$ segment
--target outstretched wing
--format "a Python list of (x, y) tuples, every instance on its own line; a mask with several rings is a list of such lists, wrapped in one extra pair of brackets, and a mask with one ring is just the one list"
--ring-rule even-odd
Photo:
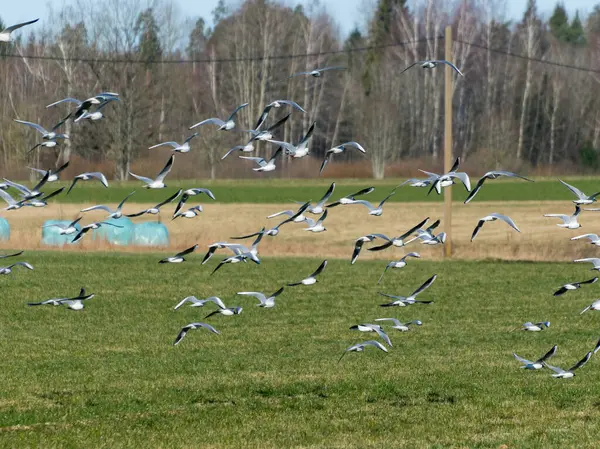
[(327, 260), (324, 260), (314, 273), (313, 273), (308, 277), (315, 277), (317, 276), (323, 271), (327, 264), (328, 263)]
[(552, 357), (556, 352), (557, 350), (557, 345), (554, 345), (550, 350), (539, 359), (535, 362), (537, 363), (541, 363)]
[(411, 296), (414, 297), (416, 296), (431, 286), (436, 279), (438, 274), (434, 274), (434, 275), (422, 284), (418, 289), (413, 292)]
[(174, 155), (171, 155), (171, 156), (164, 167), (158, 175), (156, 179), (156, 180), (161, 181), (165, 180), (164, 179), (170, 171), (172, 167), (174, 160)]
[(572, 367), (567, 371), (574, 371), (577, 369), (582, 367), (588, 362), (592, 355), (592, 351), (589, 351), (584, 358), (578, 362)]

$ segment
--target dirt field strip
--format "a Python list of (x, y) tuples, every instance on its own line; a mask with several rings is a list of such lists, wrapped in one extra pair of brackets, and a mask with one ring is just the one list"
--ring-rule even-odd
[[(585, 240), (569, 241), (570, 237), (587, 233), (600, 233), (600, 213), (583, 211), (579, 218), (583, 227), (575, 231), (557, 228), (558, 219), (542, 217), (544, 213), (572, 213), (573, 209), (569, 202), (474, 202), (466, 206), (461, 203), (454, 203), (453, 228), (455, 255), (456, 259), (486, 259), (564, 261), (579, 257), (589, 257), (600, 253)], [(429, 203), (387, 203), (381, 217), (368, 216), (366, 208), (360, 205), (341, 206), (331, 210), (325, 224), (327, 231), (317, 234), (303, 231), (304, 225), (291, 223), (282, 227), (282, 232), (276, 237), (266, 237), (261, 249), (262, 256), (305, 256), (350, 258), (355, 238), (370, 233), (382, 233), (392, 237), (400, 234), (427, 216), (433, 221), (441, 217), (442, 210)], [(201, 249), (214, 242), (228, 240), (232, 237), (256, 232), (263, 226), (272, 227), (281, 221), (281, 217), (267, 220), (267, 215), (289, 208), (290, 204), (213, 204), (204, 202), (204, 211), (199, 218), (171, 220), (172, 208), (167, 208), (162, 220), (170, 231), (170, 245), (163, 250), (177, 250), (198, 243)], [(45, 249), (61, 249), (41, 245), (41, 225), (48, 219), (72, 219), (78, 215), (79, 210), (92, 204), (71, 205), (59, 204), (42, 209), (28, 208), (4, 213), (11, 226), (11, 239), (7, 242), (0, 242), (0, 248)], [(62, 250), (98, 250), (138, 252), (158, 249), (131, 246), (123, 247), (92, 240), (88, 235), (79, 245), (65, 245)], [(492, 212), (502, 213), (511, 217), (523, 232), (517, 233), (502, 222), (486, 223), (475, 241), (471, 244), (470, 237), (478, 219)], [(360, 258), (391, 260), (404, 254), (404, 249), (391, 249), (375, 253), (363, 250)], [(437, 259), (441, 258), (441, 246), (430, 247), (416, 243), (408, 247), (412, 251), (419, 251), (424, 258)], [(103, 219), (104, 213), (86, 213), (82, 223)], [(128, 211), (151, 206), (150, 204), (129, 204)], [(135, 220), (139, 222), (157, 220), (156, 216), (146, 216)], [(445, 229), (442, 221), (438, 231)]]

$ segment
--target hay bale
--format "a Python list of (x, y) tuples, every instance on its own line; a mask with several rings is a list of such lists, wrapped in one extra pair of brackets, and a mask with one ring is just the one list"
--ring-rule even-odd
[(133, 238), (132, 242), (134, 245), (147, 246), (165, 246), (169, 244), (169, 235), (168, 230), (164, 224), (156, 222), (146, 222), (134, 225), (133, 232)]
[(9, 240), (10, 238), (10, 226), (7, 220), (3, 218), (0, 218), (0, 240)]
[[(61, 228), (54, 226), (49, 227), (42, 227), (42, 244), (46, 245), (55, 246), (60, 246), (68, 244), (72, 241), (76, 234), (66, 235), (60, 235)], [(68, 226), (71, 222), (71, 220), (47, 220), (42, 224), (45, 226), (56, 224), (63, 226)], [(77, 230), (81, 229), (81, 225), (77, 224), (75, 226)]]

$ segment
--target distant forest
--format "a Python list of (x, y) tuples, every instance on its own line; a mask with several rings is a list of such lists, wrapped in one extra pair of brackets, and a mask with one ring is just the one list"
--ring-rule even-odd
[[(131, 169), (162, 167), (168, 156), (168, 149), (147, 149), (161, 141), (185, 141), (190, 126), (208, 117), (226, 118), (240, 103), (250, 103), (238, 115), (238, 129), (252, 129), (266, 104), (281, 99), (295, 100), (307, 113), (284, 108), (271, 110), (269, 124), (291, 111), (291, 118), (275, 133), (278, 140), (297, 141), (315, 120), (316, 125), (307, 160), (285, 160), (275, 176), (316, 176), (325, 150), (352, 139), (365, 147), (367, 155), (351, 151), (335, 156), (327, 170), (360, 164), (364, 171), (342, 173), (382, 178), (396, 173), (393, 168), (421, 161), (440, 168), (443, 150), (444, 69), (404, 68), (418, 60), (444, 58), (444, 27), (452, 26), (454, 62), (466, 75), (455, 77), (453, 107), (454, 152), (476, 171), (496, 168), (590, 173), (600, 166), (600, 4), (587, 17), (569, 16), (560, 3), (547, 20), (540, 16), (535, 0), (528, 0), (521, 20), (503, 22), (504, 1), (463, 1), (425, 0), (410, 8), (405, 0), (380, 0), (364, 15), (369, 18), (366, 30), (356, 29), (343, 41), (335, 21), (317, 1), (309, 7), (291, 7), (276, 1), (248, 0), (232, 6), (222, 0), (214, 11), (211, 29), (202, 18), (190, 18), (169, 0), (100, 0), (70, 2), (63, 9), (51, 9), (38, 23), (17, 33), (17, 43), (0, 44), (0, 154), (2, 175), (29, 176), (25, 166), (52, 166), (70, 158), (87, 167), (103, 168), (107, 175), (123, 181)], [(220, 160), (230, 147), (248, 142), (248, 133), (219, 131), (208, 125), (201, 127), (190, 153), (176, 157), (174, 176), (224, 178), (254, 175), (248, 162), (233, 156)], [(48, 109), (44, 106), (65, 97), (88, 98), (101, 91), (118, 92), (121, 100), (103, 108), (106, 118), (97, 122), (67, 123), (61, 129), (72, 137), (56, 149), (41, 149), (28, 153), (41, 137), (32, 129), (15, 123), (13, 119), (29, 120), (49, 128), (64, 118), (73, 107), (65, 104)], [(333, 65), (346, 67), (345, 71), (331, 71), (318, 78), (290, 75), (300, 71)], [(255, 154), (267, 157), (278, 148), (271, 143), (259, 143)]]

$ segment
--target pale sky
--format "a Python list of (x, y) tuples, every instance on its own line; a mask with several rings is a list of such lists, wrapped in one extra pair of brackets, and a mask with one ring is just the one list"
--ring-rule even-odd
[[(370, 4), (376, 0), (321, 0), (320, 3), (325, 5), (340, 27), (340, 31), (346, 36), (356, 25), (360, 26), (364, 25), (365, 17), (363, 13), (366, 5)], [(42, 17), (47, 5), (51, 3), (57, 10), (61, 4), (69, 4), (70, 0), (25, 0), (15, 1), (5, 0), (0, 8), (0, 16), (5, 23), (11, 24), (33, 19), (32, 17)], [(173, 0), (188, 17), (203, 17), (210, 25), (213, 10), (219, 0)], [(571, 15), (577, 10), (584, 14), (589, 13), (600, 0), (562, 0)], [(524, 11), (525, 0), (507, 0), (507, 19), (519, 19)], [(538, 9), (541, 15), (549, 15), (556, 4), (556, 0), (538, 0)], [(298, 3), (309, 4), (312, 0), (283, 0), (292, 6)], [(231, 1), (227, 3), (239, 3), (235, 0)]]

